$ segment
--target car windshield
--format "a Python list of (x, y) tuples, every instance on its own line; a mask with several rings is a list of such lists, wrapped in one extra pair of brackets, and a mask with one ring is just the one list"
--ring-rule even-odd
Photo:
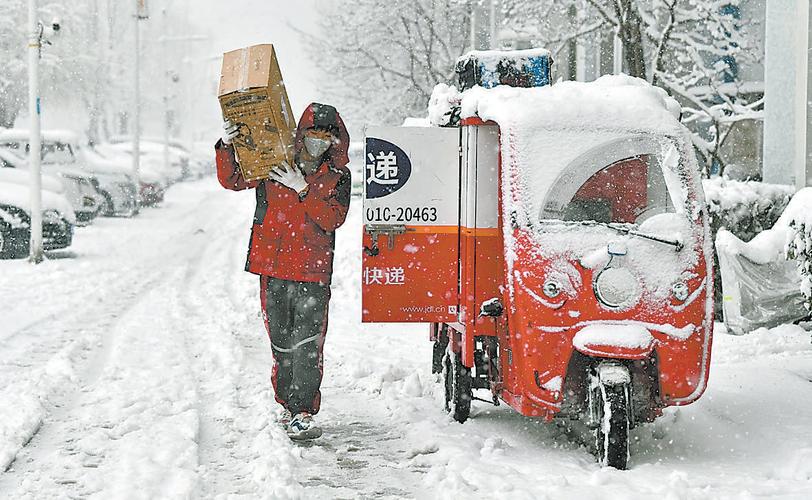
[(43, 142), (42, 147), (42, 161), (47, 164), (51, 163), (66, 164), (75, 162), (75, 155), (70, 145), (62, 142)]

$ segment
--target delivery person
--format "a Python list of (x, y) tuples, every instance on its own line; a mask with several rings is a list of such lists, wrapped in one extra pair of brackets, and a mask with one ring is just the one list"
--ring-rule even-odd
[(326, 334), (336, 229), (344, 223), (350, 202), (351, 176), (347, 168), (349, 136), (342, 119), (333, 106), (313, 103), (305, 110), (298, 124), (295, 139), (295, 165), (283, 163), (271, 171), (268, 179), (246, 182), (239, 168), (231, 142), (241, 136), (239, 126), (226, 121), (223, 137), (215, 146), (218, 179), (224, 188), (232, 190), (255, 189), (256, 205), (246, 267), (247, 271), (260, 276), (261, 301), (266, 328), (270, 339), (274, 362), (272, 377), (276, 400), (284, 409), (280, 422), (292, 439), (311, 439), (319, 437), (322, 432), (311, 417), (319, 411), (323, 370), (323, 348)]

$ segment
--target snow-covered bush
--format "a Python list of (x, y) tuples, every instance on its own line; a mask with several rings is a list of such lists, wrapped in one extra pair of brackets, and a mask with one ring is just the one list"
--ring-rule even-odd
[[(717, 232), (723, 227), (743, 241), (748, 241), (763, 231), (771, 228), (781, 215), (792, 197), (794, 189), (789, 186), (750, 181), (742, 182), (718, 177), (702, 181), (709, 210), (710, 222), (713, 240), (715, 241)], [(715, 265), (714, 292), (717, 315), (722, 314), (722, 287), (717, 257), (714, 253)]]
[(799, 272), (801, 276), (801, 290), (805, 298), (804, 306), (812, 312), (812, 227), (805, 222), (800, 222), (793, 219), (790, 223), (790, 227), (793, 233), (792, 239), (787, 246), (787, 257), (796, 261)]
[(719, 227), (724, 227), (746, 242), (759, 233), (773, 226), (783, 212), (794, 192), (791, 186), (771, 184), (753, 181), (735, 181), (717, 177), (702, 181), (710, 214), (712, 228), (715, 234)]
[(795, 260), (801, 281), (801, 291), (804, 296), (804, 305), (808, 311), (812, 311), (812, 197), (800, 196), (807, 193), (805, 189), (796, 196), (797, 201), (793, 203), (791, 212), (787, 213), (791, 235), (787, 244), (786, 253), (788, 259)]

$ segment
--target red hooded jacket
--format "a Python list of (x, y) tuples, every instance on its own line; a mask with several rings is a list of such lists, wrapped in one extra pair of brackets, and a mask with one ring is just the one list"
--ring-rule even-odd
[(218, 180), (224, 188), (236, 191), (255, 188), (257, 201), (246, 267), (247, 272), (293, 281), (330, 283), (335, 243), (335, 230), (344, 223), (350, 203), (351, 175), (346, 165), (348, 161), (349, 135), (341, 117), (332, 106), (314, 103), (304, 111), (297, 128), (295, 147), (297, 157), (302, 149), (304, 133), (307, 129), (317, 126), (332, 129), (338, 140), (325, 154), (322, 165), (313, 173), (305, 176), (310, 188), (302, 199), (291, 189), (272, 180), (246, 181), (238, 166), (233, 147), (219, 142), (215, 145)]

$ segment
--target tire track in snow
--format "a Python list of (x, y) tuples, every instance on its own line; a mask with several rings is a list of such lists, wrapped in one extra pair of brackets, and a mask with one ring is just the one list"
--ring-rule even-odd
[(325, 346), (324, 381), (322, 387), (322, 408), (316, 419), (325, 434), (314, 442), (295, 445), (300, 449), (299, 477), (310, 498), (414, 498), (422, 481), (422, 472), (412, 464), (413, 449), (405, 439), (404, 422), (396, 417), (397, 407), (376, 389), (366, 390), (358, 385), (358, 372), (371, 373), (375, 365), (369, 354), (374, 351), (374, 346), (366, 345), (360, 336), (360, 255), (357, 232), (361, 225), (361, 201), (353, 198), (346, 224), (338, 231), (330, 310), (330, 323)]
[[(61, 496), (67, 491), (77, 491), (77, 479), (65, 479), (67, 472), (98, 467), (102, 462), (88, 457), (94, 456), (94, 448), (105, 448), (99, 444), (105, 439), (96, 432), (102, 428), (108, 441), (119, 439), (133, 430), (127, 430), (118, 436), (113, 435), (117, 424), (114, 417), (105, 420), (103, 415), (94, 415), (87, 407), (107, 403), (114, 398), (104, 392), (102, 383), (96, 384), (97, 379), (103, 377), (105, 383), (111, 383), (109, 370), (105, 368), (106, 357), (115, 339), (107, 336), (117, 337), (127, 321), (130, 335), (143, 329), (147, 335), (153, 334), (144, 320), (146, 310), (154, 310), (154, 320), (169, 316), (168, 312), (160, 313), (164, 301), (162, 296), (171, 295), (172, 289), (165, 285), (176, 282), (165, 270), (173, 267), (173, 260), (167, 258), (166, 249), (171, 248), (180, 227), (171, 227), (170, 231), (152, 235), (152, 240), (137, 234), (133, 240), (148, 240), (142, 245), (155, 250), (146, 253), (146, 262), (137, 263), (121, 272), (125, 286), (118, 289), (106, 287), (100, 290), (109, 299), (95, 310), (77, 307), (77, 312), (69, 317), (73, 323), (90, 322), (91, 326), (85, 329), (96, 334), (88, 349), (92, 360), (76, 381), (82, 388), (81, 392), (62, 387), (47, 420), (48, 425), (30, 444), (21, 463), (11, 473), (0, 476), (0, 492), (22, 485), (24, 490), (31, 488), (31, 472), (35, 473), (37, 486), (49, 486)], [(165, 216), (178, 226), (208, 203), (209, 197), (197, 195), (192, 205), (182, 206)], [(42, 346), (35, 342), (26, 348), (33, 355), (50, 352), (54, 345), (53, 338), (51, 344)], [(55, 326), (54, 331), (68, 330), (62, 337), (70, 338), (73, 332), (63, 322)], [(118, 250), (131, 251), (128, 241), (124, 241)], [(153, 376), (163, 373), (160, 367), (154, 366)], [(141, 309), (135, 320), (131, 318), (133, 309)], [(76, 427), (83, 420), (95, 424)], [(77, 462), (76, 455), (82, 455), (85, 463)], [(122, 379), (113, 377), (112, 383), (123, 383)], [(184, 246), (187, 242), (175, 242), (174, 247)], [(93, 314), (110, 310), (117, 311), (110, 314)], [(55, 467), (44, 467), (43, 463), (53, 462)], [(155, 295), (160, 288), (165, 288), (164, 294)], [(174, 252), (182, 259), (183, 252)], [(100, 316), (103, 321), (93, 324)], [(88, 440), (98, 442), (89, 445)], [(145, 268), (151, 271), (144, 275)], [(126, 351), (127, 345), (120, 347)]]
[(186, 328), (186, 346), (192, 356), (198, 386), (200, 427), (198, 456), (200, 478), (195, 495), (204, 498), (215, 498), (238, 495), (256, 498), (266, 495), (283, 497), (294, 495), (301, 489), (290, 473), (295, 456), (286, 444), (288, 440), (280, 430), (269, 424), (272, 399), (267, 388), (266, 373), (248, 351), (256, 351), (255, 343), (242, 344), (235, 330), (248, 325), (252, 315), (245, 311), (249, 304), (235, 302), (229, 282), (250, 278), (232, 265), (230, 257), (238, 246), (243, 252), (246, 238), (237, 237), (237, 233), (247, 233), (243, 230), (244, 214), (232, 209), (230, 219), (221, 221), (209, 232), (216, 235), (205, 251), (186, 266), (183, 291), (179, 295), (179, 307), (175, 312), (175, 320), (181, 325), (187, 318), (200, 318), (193, 328)]
[[(241, 271), (248, 234), (241, 229), (246, 214), (235, 210), (236, 217), (229, 227), (241, 228), (225, 232), (193, 264), (189, 262), (178, 322), (184, 317), (203, 318), (197, 329), (187, 329), (187, 344), (198, 380), (200, 427), (200, 480), (197, 495), (202, 498), (216, 498), (231, 495), (326, 498), (399, 498), (412, 496), (415, 470), (399, 465), (408, 452), (400, 431), (392, 428), (386, 403), (350, 386), (330, 384), (329, 366), (325, 386), (325, 410), (318, 416), (326, 435), (314, 443), (299, 445), (292, 443), (275, 424), (278, 406), (273, 400), (270, 377), (272, 359), (259, 311), (257, 278)], [(351, 282), (336, 286), (335, 296), (353, 297), (342, 289), (358, 283)], [(349, 307), (340, 297), (332, 305), (337, 308)], [(343, 321), (336, 326), (350, 330)], [(245, 237), (235, 237), (239, 231)]]
[[(91, 383), (98, 375), (94, 369), (103, 366), (111, 340), (106, 333), (115, 331), (121, 318), (137, 305), (142, 293), (155, 285), (159, 280), (155, 277), (141, 284), (139, 291), (133, 294), (138, 299), (127, 304), (128, 297), (117, 297), (113, 304), (118, 311), (111, 314), (93, 314), (94, 317), (101, 317), (101, 322), (90, 327), (86, 326), (87, 312), (77, 312), (60, 322), (64, 335), (43, 349), (39, 344), (32, 344), (30, 348), (19, 352), (18, 358), (26, 360), (25, 365), (15, 362), (4, 362), (0, 367), (0, 377), (7, 381), (6, 388), (0, 394), (5, 403), (11, 403), (16, 392), (18, 405), (23, 398), (42, 405), (37, 414), (17, 427), (17, 432), (26, 439), (18, 441), (19, 447), (13, 452), (14, 458), (7, 464), (7, 468), (13, 467), (18, 455), (29, 445), (42, 446), (39, 435), (53, 422), (58, 422), (71, 407), (71, 403), (80, 388)], [(62, 367), (62, 373), (48, 367), (53, 365)], [(31, 460), (30, 456), (23, 454), (23, 458)], [(31, 334), (35, 335), (39, 330), (31, 330)], [(21, 371), (20, 367), (28, 368)]]

